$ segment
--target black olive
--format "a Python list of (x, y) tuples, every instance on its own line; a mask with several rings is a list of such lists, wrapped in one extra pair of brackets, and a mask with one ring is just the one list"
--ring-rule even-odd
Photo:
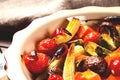
[(91, 56), (85, 59), (79, 64), (78, 69), (78, 70), (82, 72), (87, 70), (88, 69), (89, 69), (97, 73), (101, 76), (103, 76), (103, 75), (106, 71), (108, 67), (108, 65), (104, 58), (96, 56)]

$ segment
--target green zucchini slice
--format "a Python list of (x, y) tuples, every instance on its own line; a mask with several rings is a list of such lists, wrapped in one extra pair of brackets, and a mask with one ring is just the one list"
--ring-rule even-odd
[(113, 38), (109, 36), (111, 35), (107, 34), (103, 33), (104, 34), (101, 34), (99, 41), (99, 45), (106, 48), (110, 50), (115, 50), (116, 48), (116, 46)]
[(92, 56), (99, 56), (103, 57), (112, 52), (112, 51), (109, 50), (93, 42), (89, 42), (84, 46), (85, 48), (86, 53), (87, 53)]

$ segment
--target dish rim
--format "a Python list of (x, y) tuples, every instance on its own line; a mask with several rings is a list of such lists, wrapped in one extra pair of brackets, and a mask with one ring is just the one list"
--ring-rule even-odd
[[(32, 79), (28, 76), (31, 75), (27, 70), (25, 71), (29, 73), (24, 75), (22, 71), (21, 71), (20, 70), (22, 70), (21, 66), (20, 64), (22, 63), (16, 65), (18, 65), (18, 68), (14, 70), (16, 70), (16, 71), (14, 71), (9, 69), (13, 69), (13, 63), (20, 63), (19, 62), (20, 61), (16, 62), (13, 62), (12, 64), (12, 60), (13, 58), (11, 57), (14, 57), (15, 60), (19, 60), (16, 58), (20, 58), (20, 55), (14, 53), (17, 53), (17, 49), (19, 52), (19, 49), (22, 49), (18, 46), (22, 46), (22, 44), (24, 44), (25, 41), (28, 36), (29, 36), (37, 29), (41, 26), (43, 26), (43, 25), (51, 22), (55, 20), (57, 20), (61, 18), (66, 18), (71, 16), (80, 15), (86, 15), (86, 16), (90, 14), (106, 14), (113, 15), (111, 14), (118, 15), (120, 16), (120, 7), (103, 7), (91, 6), (87, 6), (89, 7), (77, 8), (79, 9), (66, 10), (62, 10), (55, 13), (51, 15), (41, 18), (36, 19), (33, 21), (32, 22), (29, 26), (24, 29), (19, 31), (14, 34), (12, 42), (8, 49), (6, 50), (4, 55), (7, 61), (8, 68), (7, 73), (8, 71), (8, 75), (11, 80), (17, 80), (15, 79), (19, 80), (17, 79), (24, 80), (29, 80), (27, 79), (31, 80)], [(20, 42), (21, 44), (18, 45), (17, 43), (21, 40), (18, 39), (22, 38), (24, 33), (28, 33), (26, 32), (32, 32), (29, 34), (25, 34), (27, 35), (23, 37), (25, 37), (25, 39), (23, 39), (23, 41)], [(22, 76), (19, 76), (18, 73), (18, 72), (17, 71), (20, 71), (19, 74)], [(37, 25), (35, 29), (33, 26), (35, 25)], [(26, 67), (24, 66), (23, 66), (24, 68)], [(9, 54), (12, 53), (11, 55)], [(17, 69), (21, 69), (19, 70)], [(14, 74), (15, 72), (16, 74)], [(17, 77), (16, 75), (17, 75), (18, 75)], [(14, 72), (11, 72), (12, 71)]]

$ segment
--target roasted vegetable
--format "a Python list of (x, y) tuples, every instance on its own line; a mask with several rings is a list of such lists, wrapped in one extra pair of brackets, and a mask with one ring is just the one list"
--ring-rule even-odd
[(101, 80), (101, 76), (100, 78), (99, 74), (96, 73), (88, 69), (88, 70), (82, 73), (85, 77), (87, 80)]
[(63, 76), (64, 80), (74, 80), (75, 66), (75, 58), (74, 53), (75, 55), (74, 47), (75, 49), (75, 44), (71, 44), (70, 48), (66, 57), (63, 70)]
[(118, 76), (120, 76), (120, 57), (118, 57), (116, 58), (112, 60), (111, 59), (110, 65), (111, 66), (109, 66), (111, 71), (113, 75)]
[(99, 43), (101, 46), (106, 48), (110, 50), (115, 50), (116, 48), (115, 42), (114, 41), (112, 37), (109, 36), (111, 35), (105, 34), (101, 34), (100, 36)]
[[(119, 24), (120, 25), (118, 21), (115, 25), (114, 22), (102, 22), (100, 25), (99, 29), (99, 33), (103, 34), (107, 34), (113, 39), (114, 43), (114, 44), (116, 47), (117, 49), (120, 45), (120, 32), (119, 32), (120, 30), (119, 26), (120, 28)], [(119, 18), (120, 18), (120, 17), (119, 16)], [(114, 19), (113, 18), (113, 20), (114, 20)]]
[(81, 25), (76, 35), (78, 39), (79, 38), (83, 38), (85, 35), (94, 31), (91, 27), (85, 24), (83, 25)]
[(93, 42), (89, 42), (89, 43), (84, 46), (86, 47), (84, 47), (86, 52), (90, 55), (95, 56), (102, 56), (103, 57), (112, 52), (112, 51), (109, 50), (105, 48), (100, 46), (97, 44)]
[(36, 78), (36, 80), (46, 80), (47, 79), (49, 75), (55, 74), (59, 74), (62, 75), (63, 71), (62, 71), (64, 64), (63, 64), (65, 60), (65, 57), (68, 51), (68, 46), (65, 44), (61, 44), (60, 46), (54, 55), (47, 68), (46, 71), (45, 71)]
[(106, 71), (108, 67), (107, 63), (104, 58), (96, 56), (92, 56), (90, 57), (89, 57), (82, 61), (79, 65), (79, 71), (83, 71), (82, 72), (87, 70), (88, 69), (89, 69), (97, 73), (101, 76), (103, 76), (103, 75)]
[(64, 44), (61, 44), (58, 49), (54, 54), (54, 57), (57, 58), (64, 58), (68, 52), (68, 45)]
[(89, 41), (98, 42), (99, 37), (99, 33), (97, 32), (89, 26), (85, 24), (86, 25), (81, 25), (78, 31), (75, 36), (76, 39), (83, 39), (83, 43), (85, 44), (89, 42)]
[(56, 52), (53, 57), (48, 67), (48, 73), (51, 74), (58, 73), (56, 74), (61, 74), (62, 76), (62, 71), (64, 64), (61, 63), (64, 63), (66, 55), (67, 55), (68, 51), (68, 46), (66, 44), (62, 44)]
[(58, 27), (60, 28), (58, 28), (52, 33), (52, 37), (57, 37), (55, 36), (67, 34), (71, 36), (72, 36), (72, 34), (64, 28)]
[(75, 75), (75, 80), (86, 80), (85, 76), (80, 72), (76, 72)]
[(57, 44), (59, 44), (67, 42), (70, 40), (71, 40), (78, 30), (80, 25), (80, 20), (76, 18), (73, 18), (68, 24), (66, 28), (67, 31), (71, 33), (71, 35), (68, 35), (67, 33), (63, 35), (59, 35), (53, 38)]
[(37, 80), (48, 80), (46, 79), (50, 76), (48, 75), (57, 74), (63, 75), (61, 74), (63, 73), (62, 69), (64, 65), (63, 65), (65, 58), (54, 58), (51, 62), (46, 70), (47, 71), (45, 71), (39, 75), (36, 79)]
[(120, 57), (120, 46), (118, 49), (114, 51), (110, 54), (108, 54), (105, 58), (108, 64), (109, 65), (111, 61), (112, 60), (118, 57)]
[(106, 21), (111, 22), (115, 22), (119, 23), (120, 19), (120, 16), (108, 16), (103, 19)]
[(111, 74), (107, 79), (104, 80), (120, 80), (120, 76), (115, 76)]
[(72, 40), (66, 43), (69, 45), (72, 45), (70, 44), (75, 43), (75, 45), (83, 45), (83, 40), (81, 39), (74, 39), (76, 40)]
[(115, 37), (118, 36), (118, 33), (116, 29), (114, 24), (111, 22), (103, 22), (100, 24), (99, 31), (101, 33), (106, 33), (107, 32), (111, 37)]
[(43, 39), (43, 40), (38, 42), (36, 46), (36, 48), (38, 52), (42, 52), (50, 56), (53, 56), (56, 50), (57, 50), (57, 46), (58, 46), (53, 39), (49, 38), (45, 38), (47, 39)]
[(53, 74), (49, 76), (48, 80), (64, 80), (62, 76), (58, 74)]

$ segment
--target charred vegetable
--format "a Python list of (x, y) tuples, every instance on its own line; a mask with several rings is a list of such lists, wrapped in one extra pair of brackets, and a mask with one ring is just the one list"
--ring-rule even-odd
[(70, 44), (75, 43), (75, 45), (83, 45), (83, 40), (81, 39), (75, 39), (77, 40), (72, 40), (66, 43), (69, 45), (72, 45)]
[(114, 41), (112, 37), (109, 36), (111, 35), (105, 34), (101, 34), (99, 41), (99, 44), (104, 47), (110, 50), (115, 50), (116, 48), (115, 42)]
[(89, 55), (96, 56), (102, 56), (103, 57), (110, 53), (111, 53), (111, 51), (105, 48), (100, 46), (97, 44), (93, 42), (89, 42), (89, 43), (85, 45), (85, 50)]
[[(99, 29), (99, 31), (101, 34), (105, 34), (103, 33), (110, 35), (110, 36), (113, 40), (114, 41), (114, 45), (118, 48), (120, 44), (120, 30), (119, 26), (120, 28), (119, 23), (114, 24), (113, 22), (101, 22)], [(111, 19), (110, 18), (110, 20), (111, 20)], [(114, 20), (114, 19), (113, 18), (113, 20)], [(115, 48), (115, 47), (114, 46), (114, 48)]]
[(63, 72), (63, 76), (64, 80), (74, 80), (74, 76), (75, 68), (75, 55), (74, 57), (75, 51), (74, 53), (75, 44), (71, 44), (70, 48), (66, 57), (66, 59), (64, 65)]
[(63, 35), (59, 35), (53, 38), (57, 44), (59, 44), (67, 42), (73, 38), (71, 37), (75, 37), (74, 36), (78, 30), (80, 25), (80, 20), (76, 18), (73, 18), (68, 24), (66, 28), (66, 30), (72, 35), (70, 35), (67, 33)]
[(97, 73), (101, 76), (102, 76), (102, 74), (106, 72), (108, 65), (104, 58), (96, 56), (93, 56), (89, 57), (82, 61), (79, 65), (79, 71), (87, 71), (85, 70), (89, 69)]
[(54, 55), (54, 56), (51, 61), (48, 67), (48, 70), (49, 74), (57, 73), (58, 74), (62, 74), (62, 70), (64, 65), (61, 63), (64, 63), (65, 57), (67, 55), (68, 51), (68, 46), (66, 44), (62, 44), (59, 48)]
[(120, 21), (120, 16), (108, 16), (103, 19), (106, 21), (110, 22), (114, 22), (117, 23), (115, 22), (119, 23)]
[(68, 51), (68, 46), (65, 44), (61, 44), (60, 46), (54, 55), (47, 68), (46, 71), (45, 71), (36, 78), (36, 80), (46, 80), (48, 76), (54, 74), (58, 74), (62, 75), (63, 71), (62, 70), (64, 65), (63, 64), (65, 60), (65, 57)]

